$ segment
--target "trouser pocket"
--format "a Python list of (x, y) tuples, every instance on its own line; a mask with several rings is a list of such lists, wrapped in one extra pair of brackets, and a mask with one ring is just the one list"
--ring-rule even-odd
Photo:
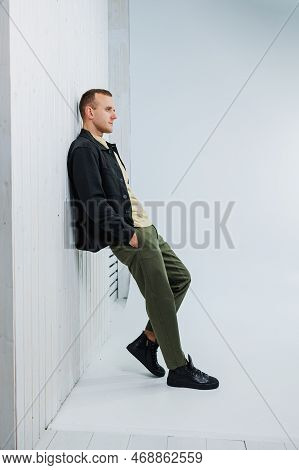
[(151, 225), (154, 227), (157, 237), (157, 239), (159, 235), (155, 225), (153, 224)]
[(159, 253), (159, 245), (156, 228), (152, 225), (144, 228), (139, 228), (137, 236), (138, 236), (139, 247), (138, 250), (142, 258), (151, 258)]

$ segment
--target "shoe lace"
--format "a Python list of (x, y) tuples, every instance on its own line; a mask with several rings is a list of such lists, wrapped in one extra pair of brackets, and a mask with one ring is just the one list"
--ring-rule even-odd
[(205, 373), (199, 369), (195, 367), (192, 363), (188, 362), (187, 365), (188, 368), (190, 369), (193, 376), (196, 376), (208, 378), (209, 377), (208, 374)]
[(159, 347), (159, 344), (155, 342), (153, 342), (147, 339), (146, 344), (148, 346), (153, 359), (156, 359), (156, 355), (158, 347)]
[(157, 356), (157, 352), (159, 345), (156, 341), (154, 342), (147, 340), (146, 345), (147, 346), (152, 358), (153, 363), (157, 368), (161, 368), (161, 367), (158, 362)]

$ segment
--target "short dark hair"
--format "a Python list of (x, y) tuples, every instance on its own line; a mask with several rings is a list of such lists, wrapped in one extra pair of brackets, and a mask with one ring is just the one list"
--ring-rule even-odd
[(95, 95), (97, 93), (112, 97), (112, 95), (110, 91), (103, 89), (90, 89), (83, 94), (80, 100), (79, 107), (80, 112), (82, 119), (84, 119), (85, 109), (86, 106), (92, 106), (94, 105)]

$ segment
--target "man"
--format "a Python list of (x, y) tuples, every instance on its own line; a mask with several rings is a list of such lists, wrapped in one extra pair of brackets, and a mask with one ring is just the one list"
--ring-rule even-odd
[(195, 368), (190, 355), (186, 358), (181, 347), (177, 318), (177, 312), (185, 296), (191, 281), (190, 273), (168, 244), (158, 232), (130, 187), (127, 171), (116, 146), (104, 140), (103, 134), (112, 133), (114, 120), (117, 119), (112, 95), (109, 91), (101, 89), (92, 89), (82, 95), (79, 106), (83, 122), (83, 127), (80, 133), (70, 146), (67, 162), (71, 196), (76, 210), (76, 245), (78, 249), (96, 252), (108, 245), (117, 258), (128, 267), (145, 299), (149, 321), (138, 338), (127, 346), (127, 350), (135, 357), (154, 375), (160, 377), (165, 376), (165, 370), (157, 362), (157, 350), (160, 346), (168, 370), (167, 385), (174, 387), (182, 387), (198, 389), (215, 389), (220, 385), (217, 379)]

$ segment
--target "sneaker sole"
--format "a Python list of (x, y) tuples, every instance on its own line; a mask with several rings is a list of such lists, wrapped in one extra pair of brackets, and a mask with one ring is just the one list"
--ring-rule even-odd
[(186, 388), (202, 390), (210, 390), (215, 389), (219, 387), (219, 383), (217, 384), (204, 384), (200, 385), (184, 384), (172, 384), (167, 382), (167, 385), (176, 388)]

